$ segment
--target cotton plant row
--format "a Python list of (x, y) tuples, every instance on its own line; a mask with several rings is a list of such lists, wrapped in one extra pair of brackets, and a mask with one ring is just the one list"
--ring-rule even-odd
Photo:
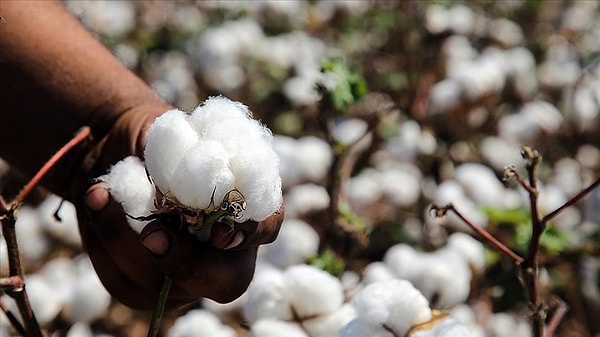
[(108, 184), (111, 193), (129, 216), (129, 222), (133, 229), (140, 233), (148, 221), (162, 215), (179, 214), (190, 226), (190, 231), (200, 235), (207, 220), (211, 215), (216, 220), (243, 222), (248, 220), (261, 221), (278, 210), (282, 202), (281, 181), (279, 174), (279, 158), (273, 148), (271, 131), (254, 119), (246, 106), (223, 97), (211, 97), (191, 113), (175, 110), (167, 111), (156, 119), (149, 128), (143, 161), (135, 157), (128, 157), (113, 166), (108, 174), (99, 178)]

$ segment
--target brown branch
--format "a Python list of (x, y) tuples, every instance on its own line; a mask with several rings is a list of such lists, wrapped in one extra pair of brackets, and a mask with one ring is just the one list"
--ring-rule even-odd
[(600, 175), (592, 184), (568, 200), (564, 204), (542, 218), (542, 222), (546, 223), (555, 217), (566, 208), (573, 205), (588, 194), (600, 184)]
[(26, 330), (16, 317), (9, 309), (0, 298), (0, 309), (3, 312), (17, 332), (22, 336), (26, 336), (27, 334)]
[(515, 263), (520, 264), (525, 260), (509, 248), (484, 229), (477, 225), (472, 222), (456, 209), (453, 204), (448, 204), (448, 205), (441, 207), (433, 205), (430, 207), (430, 211), (433, 210), (438, 217), (446, 214), (446, 212), (451, 211), (456, 214), (459, 218), (473, 230), (478, 234), (483, 237), (486, 241), (500, 252), (512, 259)]
[(550, 321), (546, 327), (545, 337), (552, 337), (558, 326), (562, 320), (568, 309), (567, 305), (563, 302), (561, 302), (561, 303), (558, 307), (558, 308), (550, 320)]
[(85, 126), (78, 130), (75, 136), (50, 158), (27, 184), (19, 193), (12, 202), (13, 204), (22, 202), (25, 198), (33, 189), (51, 168), (66, 154), (78, 145), (91, 136), (91, 131), (89, 127)]
[(17, 276), (10, 276), (12, 277), (0, 278), (0, 290), (5, 291), (19, 291), (24, 285), (24, 283), (21, 277)]

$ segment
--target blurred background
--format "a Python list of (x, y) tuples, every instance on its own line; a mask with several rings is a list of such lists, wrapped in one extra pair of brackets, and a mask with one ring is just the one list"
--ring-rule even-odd
[[(560, 1), (516, 0), (492, 1), (356, 1), (65, 1), (66, 6), (121, 62), (148, 83), (163, 99), (189, 112), (208, 97), (221, 94), (248, 105), (256, 117), (269, 126), (275, 135), (288, 211), (286, 222), (299, 219), (319, 234), (320, 242), (302, 258), (337, 276), (354, 274), (359, 280), (370, 263), (382, 260), (390, 247), (403, 242), (426, 254), (443, 247), (451, 233), (470, 231), (452, 217), (441, 223), (428, 215), (429, 205), (453, 202), (464, 214), (520, 253), (525, 254), (530, 230), (527, 196), (515, 183), (502, 183), (503, 168), (514, 163), (522, 171), (521, 145), (531, 145), (544, 156), (539, 171), (541, 212), (549, 213), (592, 182), (600, 173), (600, 3), (596, 1)], [(38, 200), (22, 209), (17, 226), (34, 309), (51, 336), (145, 336), (149, 314), (131, 310), (111, 300), (102, 290), (80, 246), (73, 208), (68, 204), (61, 206), (62, 223), (51, 217), (61, 200), (41, 193)], [(555, 336), (600, 336), (600, 189), (586, 198), (563, 212), (550, 225), (541, 243), (542, 283), (547, 304), (555, 310), (563, 301), (569, 308)], [(513, 263), (487, 247), (471, 276), (468, 298), (460, 301), (473, 314), (472, 322), (484, 336), (528, 336), (526, 295), (519, 283)], [(321, 222), (329, 204), (327, 185), (337, 175), (341, 176), (351, 224), (366, 236), (364, 242), (342, 250), (323, 233)], [(249, 334), (244, 317), (236, 306), (226, 309), (205, 302), (197, 305), (213, 312), (240, 337)], [(336, 150), (332, 144), (356, 148), (349, 172), (332, 172)], [(351, 90), (346, 104), (336, 105), (340, 84), (360, 84), (360, 90)], [(0, 186), (16, 185), (6, 165), (0, 165)], [(167, 314), (164, 335), (176, 319), (191, 308)], [(7, 274), (4, 240), (0, 244), (0, 273)], [(319, 123), (324, 118), (332, 123), (333, 135), (325, 134)], [(0, 336), (11, 335), (5, 318), (0, 321)], [(332, 98), (333, 106), (325, 104), (322, 97)], [(450, 303), (438, 303), (441, 308), (450, 310)]]

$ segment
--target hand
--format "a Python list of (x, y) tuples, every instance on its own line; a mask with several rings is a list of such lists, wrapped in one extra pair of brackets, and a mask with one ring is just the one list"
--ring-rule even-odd
[[(126, 305), (138, 309), (151, 309), (155, 306), (160, 287), (165, 275), (173, 280), (167, 306), (171, 308), (191, 303), (204, 296), (220, 302), (229, 302), (240, 296), (246, 289), (253, 276), (258, 245), (270, 242), (276, 238), (283, 219), (283, 213), (278, 213), (259, 223), (251, 221), (235, 225), (233, 229), (229, 225), (217, 223), (212, 226), (210, 242), (202, 243), (191, 237), (178, 221), (174, 223), (161, 219), (149, 223), (139, 235), (130, 228), (120, 205), (114, 201), (102, 182), (91, 186), (82, 197), (83, 202), (77, 205), (83, 243), (102, 282), (114, 297)], [(128, 130), (145, 130), (145, 127), (134, 127), (130, 124), (148, 123), (147, 119), (137, 117), (122, 119), (127, 126), (114, 133), (122, 136), (106, 139), (101, 149), (94, 150), (97, 164), (103, 160), (116, 161), (127, 154), (115, 155), (115, 149), (136, 148), (135, 146), (125, 146), (122, 141), (127, 139)], [(131, 136), (130, 139), (140, 139), (144, 142), (140, 137)]]

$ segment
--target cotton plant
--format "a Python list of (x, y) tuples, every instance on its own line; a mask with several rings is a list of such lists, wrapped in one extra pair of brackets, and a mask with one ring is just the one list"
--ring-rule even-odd
[(426, 297), (407, 280), (391, 279), (372, 283), (364, 287), (351, 301), (356, 311), (356, 317), (339, 330), (336, 337), (357, 337), (366, 336), (389, 337), (407, 336), (414, 337), (466, 337), (471, 336), (470, 331), (466, 326), (446, 313), (432, 310)]
[(253, 118), (252, 114), (245, 105), (220, 96), (210, 98), (190, 113), (175, 109), (166, 112), (155, 120), (149, 128), (143, 161), (135, 157), (127, 157), (113, 166), (107, 175), (99, 178), (107, 183), (112, 194), (129, 216), (129, 225), (139, 233), (149, 221), (162, 215), (179, 214), (190, 226), (190, 231), (199, 235), (205, 222), (223, 221), (231, 224), (248, 220), (261, 221), (278, 210), (282, 203), (281, 179), (279, 173), (279, 158), (273, 147), (273, 136), (269, 129)]

